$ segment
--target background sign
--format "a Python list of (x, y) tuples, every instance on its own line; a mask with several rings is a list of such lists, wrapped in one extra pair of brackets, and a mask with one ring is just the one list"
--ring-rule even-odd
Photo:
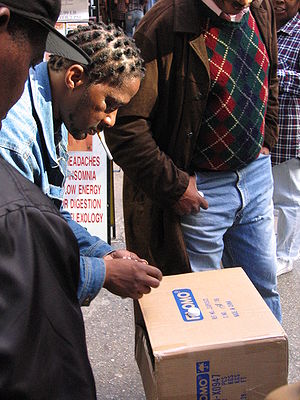
[(88, 21), (89, 19), (89, 15), (88, 0), (62, 0), (61, 3), (61, 13), (58, 20), (59, 22), (78, 21)]
[(72, 219), (88, 229), (90, 234), (98, 236), (103, 240), (108, 241), (108, 192), (108, 182), (107, 155), (97, 135), (92, 136), (88, 135), (87, 139), (82, 141), (76, 141), (69, 134), (69, 141), (68, 152), (69, 156), (68, 165), (68, 175), (65, 184), (65, 191), (63, 203), (63, 207), (70, 212)]

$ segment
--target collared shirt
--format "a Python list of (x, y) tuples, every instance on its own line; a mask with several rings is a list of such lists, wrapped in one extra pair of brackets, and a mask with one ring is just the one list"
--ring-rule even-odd
[[(208, 6), (213, 12), (219, 16), (220, 16), (223, 11), (219, 8), (213, 0), (202, 0), (202, 2)], [(248, 12), (249, 12), (249, 6), (241, 11), (236, 15), (233, 15), (227, 14), (230, 18), (232, 22), (240, 22), (244, 15), (245, 14)]]
[(279, 139), (277, 144), (272, 151), (272, 164), (276, 165), (286, 161), (292, 158), (300, 157), (300, 45), (300, 17), (298, 13), (282, 27), (277, 31), (278, 39), (278, 73), (279, 83)]
[[(55, 143), (53, 120), (51, 91), (47, 67), (47, 63), (42, 63), (29, 71), (29, 78), (26, 83), (22, 97), (9, 112), (3, 122), (0, 137), (0, 154), (5, 159), (27, 178), (36, 184), (49, 198), (62, 200), (64, 191), (63, 187), (67, 171), (67, 143), (68, 133), (66, 128), (62, 123), (58, 144)], [(91, 300), (95, 297), (103, 285), (105, 277), (105, 265), (102, 257), (113, 250), (110, 246), (98, 237), (90, 235), (86, 229), (71, 219), (70, 215), (66, 210), (61, 210), (62, 215), (68, 223), (78, 241), (80, 252), (80, 280), (78, 288), (78, 297), (80, 304), (88, 305)], [(41, 142), (36, 121), (33, 116), (33, 109), (35, 109), (43, 130), (50, 167), (51, 179), (49, 179), (48, 172), (45, 164)]]

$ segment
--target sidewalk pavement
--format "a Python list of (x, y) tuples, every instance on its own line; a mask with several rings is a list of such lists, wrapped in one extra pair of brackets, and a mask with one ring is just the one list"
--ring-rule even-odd
[[(144, 390), (137, 365), (134, 358), (134, 325), (132, 301), (128, 299), (122, 299), (103, 289), (89, 307), (84, 307), (83, 312), (86, 328), (87, 341), (89, 354), (96, 382), (98, 400), (145, 400)], [(295, 263), (293, 271), (278, 278), (278, 286), (281, 297), (283, 317), (283, 326), (288, 336), (289, 342), (289, 383), (300, 381), (300, 260)], [(124, 237), (122, 207), (122, 172), (114, 171), (115, 191), (116, 223), (116, 238), (112, 244), (115, 248), (124, 248)]]

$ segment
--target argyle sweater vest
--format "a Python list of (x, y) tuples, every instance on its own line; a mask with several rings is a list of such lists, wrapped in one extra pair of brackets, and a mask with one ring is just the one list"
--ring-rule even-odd
[(252, 14), (248, 11), (240, 22), (228, 22), (217, 17), (210, 19), (210, 25), (205, 34), (205, 41), (209, 60), (211, 81), (209, 96), (200, 131), (199, 137), (193, 157), (192, 165), (195, 170), (234, 170), (242, 168), (258, 157), (263, 144), (264, 134), (265, 115), (268, 97), (268, 79), (269, 61), (266, 49)]

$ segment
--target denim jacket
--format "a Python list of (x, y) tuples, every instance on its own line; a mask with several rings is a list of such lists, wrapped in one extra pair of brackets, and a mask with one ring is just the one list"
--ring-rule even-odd
[[(55, 147), (51, 95), (51, 91), (47, 67), (47, 63), (42, 63), (29, 71), (29, 77), (26, 83), (22, 97), (9, 112), (3, 122), (0, 137), (0, 154), (27, 178), (39, 186), (46, 195), (53, 199), (63, 200), (64, 184), (67, 172), (67, 147), (68, 133), (66, 128), (62, 123), (57, 152)], [(102, 257), (112, 251), (112, 247), (98, 237), (90, 235), (86, 229), (71, 219), (70, 214), (65, 210), (61, 209), (61, 213), (71, 228), (78, 241), (80, 252), (80, 280), (78, 288), (78, 297), (80, 304), (87, 305), (96, 296), (103, 285), (105, 277), (105, 265)], [(47, 170), (51, 172), (51, 180), (49, 178), (43, 155), (41, 140), (33, 113), (34, 108), (38, 116), (43, 130), (50, 166)]]

